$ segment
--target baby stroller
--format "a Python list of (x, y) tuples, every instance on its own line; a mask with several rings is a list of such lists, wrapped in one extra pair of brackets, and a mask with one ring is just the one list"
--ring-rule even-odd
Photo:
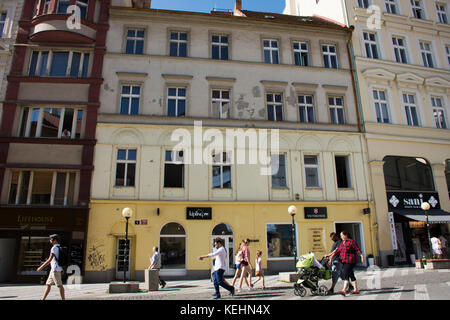
[(303, 297), (307, 294), (307, 287), (311, 292), (314, 295), (326, 296), (328, 293), (328, 288), (324, 285), (319, 285), (319, 280), (327, 280), (331, 279), (331, 271), (328, 264), (329, 259), (323, 257), (320, 262), (315, 258), (313, 253), (309, 253), (303, 255), (299, 257), (296, 267), (297, 267), (299, 278), (296, 284), (294, 284), (294, 291), (295, 295)]

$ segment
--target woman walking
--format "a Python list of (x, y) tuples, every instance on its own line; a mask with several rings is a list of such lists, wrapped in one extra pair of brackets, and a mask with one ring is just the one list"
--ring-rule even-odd
[(262, 280), (262, 288), (264, 291), (265, 287), (264, 277), (262, 265), (262, 260), (261, 255), (262, 257), (262, 251), (258, 250), (256, 254), (257, 256), (255, 263), (256, 268), (255, 271), (255, 276), (258, 276), (258, 279), (250, 285), (253, 287), (258, 281)]
[(332, 254), (329, 262), (331, 265), (332, 259), (335, 255), (339, 255), (340, 260), (343, 265), (342, 268), (342, 277), (344, 281), (344, 288), (339, 293), (345, 296), (349, 285), (349, 278), (353, 284), (354, 290), (351, 294), (359, 294), (356, 279), (353, 270), (357, 262), (356, 258), (356, 254), (359, 254), (361, 258), (361, 262), (364, 263), (364, 257), (361, 251), (355, 242), (347, 231), (341, 231), (341, 237), (342, 241), (340, 245)]
[[(244, 244), (245, 243), (241, 242), (235, 254), (235, 265), (236, 271), (231, 285), (234, 286), (237, 280), (241, 275), (242, 271), (242, 267), (241, 262), (243, 261), (243, 257), (242, 248)], [(248, 281), (246, 277), (244, 279), (248, 287), (249, 286), (250, 288)]]
[[(241, 276), (239, 284), (238, 292), (242, 292), (242, 284), (245, 277), (246, 279), (247, 273), (249, 273), (248, 285), (249, 284), (250, 284), (249, 289), (249, 291), (252, 290), (251, 281), (253, 267), (252, 266), (250, 258), (250, 252), (248, 247), (249, 241), (249, 239), (245, 239), (244, 241), (243, 239), (243, 245), (242, 250), (243, 258), (241, 262)], [(246, 281), (247, 283), (247, 278)]]

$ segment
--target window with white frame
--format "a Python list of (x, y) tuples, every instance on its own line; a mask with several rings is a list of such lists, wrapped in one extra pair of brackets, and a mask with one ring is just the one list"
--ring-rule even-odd
[(394, 36), (392, 39), (395, 57), (396, 61), (400, 63), (408, 63), (407, 56), (406, 46), (406, 42), (404, 38)]
[(445, 114), (445, 109), (441, 97), (431, 97), (432, 106), (434, 119), (435, 120), (436, 128), (446, 129), (447, 127), (446, 119)]
[(135, 115), (139, 114), (139, 110), (141, 95), (141, 85), (131, 85), (125, 84), (127, 85), (122, 85), (121, 94), (120, 114), (129, 115)]
[(116, 167), (116, 171), (115, 186), (135, 186), (135, 180), (137, 157), (137, 149), (118, 149), (117, 154)]
[(377, 59), (379, 58), (377, 45), (376, 34), (374, 33), (364, 32), (363, 35), (364, 43), (366, 51), (366, 56), (369, 58)]
[(327, 68), (338, 68), (337, 52), (336, 47), (335, 45), (322, 45), (322, 50), (324, 62), (324, 67)]
[(300, 122), (305, 123), (311, 123), (315, 122), (314, 105), (314, 97), (311, 95), (299, 95), (298, 98), (298, 103), (300, 119)]
[(231, 168), (231, 152), (216, 152), (218, 153), (213, 152), (212, 157), (212, 188), (227, 189), (231, 189), (232, 185)]
[(442, 23), (447, 24), (448, 22), (447, 18), (446, 5), (445, 3), (436, 3), (436, 9), (438, 18), (440, 23)]
[(34, 170), (25, 170), (17, 171), (13, 170), (11, 174), (11, 179), (8, 203), (18, 205), (41, 205), (62, 206), (75, 205), (74, 200), (75, 188), (76, 172), (58, 171)]
[(144, 52), (144, 46), (145, 30), (141, 29), (128, 29), (127, 31), (126, 44), (125, 53), (130, 54), (143, 54)]
[(336, 176), (337, 184), (338, 188), (351, 188), (352, 186), (350, 168), (350, 161), (349, 156), (335, 156), (335, 162)]
[(271, 121), (283, 121), (283, 107), (282, 94), (276, 93), (268, 93), (270, 94), (266, 94), (266, 98), (268, 114), (268, 120)]
[(421, 19), (425, 19), (424, 9), (423, 9), (421, 0), (410, 0), (413, 16), (414, 18)]
[(446, 45), (445, 48), (445, 50), (449, 66), (450, 68), (450, 45)]
[(398, 11), (396, 0), (385, 0), (386, 13), (387, 12), (392, 14), (396, 14), (400, 13)]
[(336, 124), (345, 124), (345, 118), (344, 111), (343, 98), (341, 97), (328, 97), (329, 105), (331, 123)]
[(185, 171), (183, 150), (166, 150), (165, 153), (164, 178), (164, 188), (184, 188), (184, 171)]
[(169, 54), (170, 56), (183, 57), (187, 57), (187, 52), (188, 36), (187, 32), (170, 32), (169, 50), (170, 50)]
[(309, 54), (308, 43), (304, 42), (294, 42), (293, 44), (293, 48), (295, 65), (300, 66), (308, 66), (310, 65), (309, 60)]
[(5, 27), (7, 15), (7, 12), (0, 12), (0, 38), (1, 38), (5, 37), (3, 35)]
[(178, 117), (185, 116), (186, 112), (186, 88), (182, 88), (170, 87), (172, 88), (168, 88), (167, 113), (168, 116)]
[(223, 60), (228, 60), (229, 58), (229, 37), (225, 35), (212, 35), (211, 49), (212, 51), (212, 59)]
[(373, 92), (374, 101), (377, 120), (378, 123), (390, 123), (388, 108), (388, 104), (387, 100), (386, 93), (384, 90), (380, 90), (374, 89)]
[(29, 76), (39, 76), (44, 77), (48, 76), (53, 77), (79, 77), (83, 78), (88, 77), (89, 62), (90, 54), (86, 52), (66, 51), (33, 51), (31, 58), (29, 72)]
[(66, 14), (67, 12), (67, 10), (70, 5), (70, 0), (58, 0), (57, 13), (60, 14)]
[(264, 54), (264, 62), (266, 63), (275, 64), (279, 64), (279, 55), (278, 40), (269, 39), (265, 39), (263, 40)]
[(433, 68), (434, 66), (433, 56), (431, 47), (431, 43), (425, 42), (420, 42), (420, 50), (424, 66), (426, 67)]
[(76, 3), (76, 4), (80, 10), (80, 15), (82, 19), (86, 19), (87, 17), (87, 13), (89, 4), (89, 0), (77, 0)]
[(358, 0), (358, 6), (361, 8), (368, 8), (370, 5), (370, 0)]
[(272, 154), (271, 157), (271, 176), (272, 188), (285, 188), (288, 186), (287, 183), (287, 174), (286, 155), (284, 154)]
[(321, 187), (320, 183), (319, 168), (319, 163), (318, 156), (316, 155), (306, 155), (304, 156), (304, 160), (305, 178), (306, 188), (319, 188)]
[(226, 89), (213, 89), (212, 92), (212, 110), (213, 116), (217, 117), (221, 119), (226, 119), (230, 118), (230, 91)]
[(26, 137), (63, 138), (74, 139), (78, 139), (82, 137), (82, 129), (84, 110), (78, 108), (56, 107), (27, 107), (23, 108), (19, 131), (19, 137)]
[(420, 126), (419, 122), (419, 118), (418, 109), (416, 103), (416, 99), (415, 95), (411, 94), (403, 94), (403, 99), (407, 123), (410, 126)]

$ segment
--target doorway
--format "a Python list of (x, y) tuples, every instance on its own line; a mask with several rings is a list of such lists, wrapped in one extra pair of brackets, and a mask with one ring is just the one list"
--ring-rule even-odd
[(0, 241), (0, 283), (7, 282), (11, 281), (13, 275), (14, 261), (15, 256), (16, 238), (2, 238)]
[[(352, 238), (356, 243), (360, 249), (364, 256), (365, 256), (364, 236), (363, 237), (362, 223), (358, 222), (335, 222), (335, 232), (338, 234), (345, 230), (349, 232), (352, 237)], [(357, 266), (366, 266), (366, 263), (362, 264), (361, 259), (359, 255), (357, 255)]]
[[(224, 275), (227, 276), (233, 276), (235, 272), (234, 259), (234, 249), (235, 247), (233, 233), (231, 227), (225, 224), (219, 224), (213, 229), (212, 236), (212, 245), (213, 251), (215, 250), (214, 245), (214, 239), (218, 237), (222, 238), (224, 241), (224, 247), (227, 253), (226, 262), (226, 267)], [(212, 267), (213, 269), (213, 264)]]
[[(131, 241), (129, 238), (126, 243), (125, 239), (118, 239), (117, 242), (116, 265), (116, 280), (124, 280), (124, 270), (126, 274), (126, 277), (129, 281), (130, 277), (130, 259), (131, 245)], [(128, 248), (125, 247), (128, 242)]]

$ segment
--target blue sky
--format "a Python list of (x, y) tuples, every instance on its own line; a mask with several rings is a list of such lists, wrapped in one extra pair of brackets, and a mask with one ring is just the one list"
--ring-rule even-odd
[[(235, 1), (233, 0), (152, 0), (151, 8), (156, 9), (178, 10), (182, 11), (209, 12), (214, 8), (221, 9), (233, 9)], [(285, 0), (242, 0), (242, 4), (243, 10), (260, 11), (266, 12), (281, 13), (285, 6)]]

